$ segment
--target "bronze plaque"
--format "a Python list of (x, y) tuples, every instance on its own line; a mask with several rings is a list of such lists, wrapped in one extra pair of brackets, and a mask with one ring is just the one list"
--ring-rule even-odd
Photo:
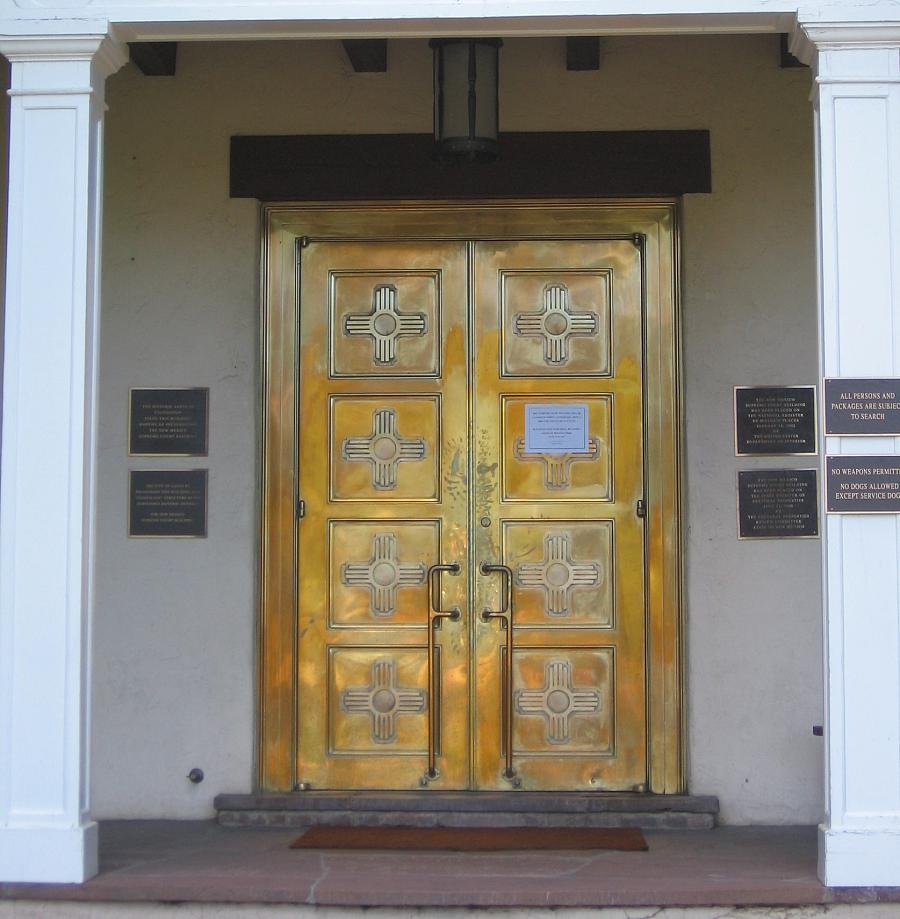
[(818, 498), (816, 469), (765, 469), (738, 471), (738, 501), (739, 539), (763, 538), (808, 538), (818, 536)]
[(887, 514), (900, 513), (900, 455), (842, 455), (826, 457), (827, 488), (826, 493), (826, 509), (828, 513)]
[(130, 392), (129, 419), (129, 454), (135, 456), (208, 456), (208, 410), (209, 388), (169, 388), (165, 389), (133, 388)]
[(900, 378), (825, 378), (824, 383), (824, 411), (825, 431), (826, 435), (859, 436), (887, 436), (900, 435)]
[(735, 436), (735, 455), (813, 455), (817, 453), (815, 394), (815, 386), (759, 386), (755, 387), (734, 387)]
[(207, 534), (207, 487), (208, 471), (204, 469), (188, 470), (131, 470), (129, 485), (129, 537), (182, 537), (205, 538)]

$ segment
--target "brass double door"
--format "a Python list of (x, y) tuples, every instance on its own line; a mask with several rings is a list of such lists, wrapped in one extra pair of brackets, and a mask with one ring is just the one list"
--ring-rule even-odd
[(306, 505), (298, 536), (298, 783), (315, 789), (642, 790), (647, 781), (643, 395), (642, 390), (642, 270), (639, 238), (595, 239), (310, 241), (300, 253), (299, 493)]

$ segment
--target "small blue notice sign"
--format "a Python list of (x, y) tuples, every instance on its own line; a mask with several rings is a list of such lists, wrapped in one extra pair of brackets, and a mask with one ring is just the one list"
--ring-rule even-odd
[(525, 443), (524, 452), (554, 454), (588, 451), (588, 406), (584, 404), (558, 403), (528, 403), (525, 407)]

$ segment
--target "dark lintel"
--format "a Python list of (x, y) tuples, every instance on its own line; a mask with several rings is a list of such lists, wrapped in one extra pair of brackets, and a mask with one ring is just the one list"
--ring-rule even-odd
[(408, 198), (437, 199), (670, 196), (711, 191), (710, 140), (707, 130), (675, 131), (514, 133), (500, 135), (500, 157), (492, 164), (443, 164), (435, 159), (431, 134), (234, 136), (231, 140), (230, 195), (236, 198), (255, 198), (265, 201), (355, 200)]

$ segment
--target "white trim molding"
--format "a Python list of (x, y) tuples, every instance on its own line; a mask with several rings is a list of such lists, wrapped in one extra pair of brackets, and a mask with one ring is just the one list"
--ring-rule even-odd
[[(793, 37), (792, 48), (814, 68), (817, 187), (820, 366), (824, 377), (900, 377), (900, 27), (896, 22), (801, 23)], [(833, 516), (827, 518), (823, 542), (823, 570), (825, 605), (826, 818), (820, 830), (819, 873), (828, 886), (900, 886), (900, 520), (895, 516)], [(900, 439), (828, 437), (824, 446), (829, 454), (900, 452)]]
[(94, 424), (102, 182), (101, 178), (104, 78), (128, 60), (125, 51), (105, 33), (87, 35), (2, 37), (0, 50), (11, 63), (10, 147), (2, 459), (0, 474), (0, 881), (81, 882), (97, 871), (97, 832), (89, 818), (88, 762)]

